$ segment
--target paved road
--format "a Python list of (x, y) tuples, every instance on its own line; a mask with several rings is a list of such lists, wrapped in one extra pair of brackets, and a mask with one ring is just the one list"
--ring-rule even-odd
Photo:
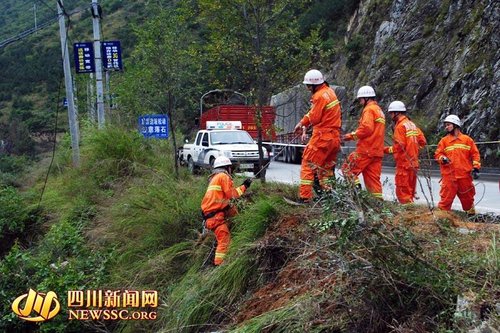
[[(487, 181), (480, 179), (474, 182), (476, 189), (476, 194), (475, 198), (476, 206), (476, 210), (481, 213), (492, 212), (496, 214), (500, 214), (500, 197), (499, 180), (492, 181), (490, 176)], [(269, 166), (266, 175), (266, 180), (291, 184), (298, 184), (300, 177), (300, 165), (283, 163), (273, 161)], [(419, 183), (423, 186), (417, 185), (417, 195), (419, 198), (416, 202), (424, 204), (432, 201), (436, 207), (439, 200), (439, 184), (440, 176), (432, 174), (430, 177), (429, 187), (427, 178), (423, 176), (419, 177)], [(382, 175), (384, 198), (386, 200), (396, 200), (394, 180), (394, 169), (390, 168), (384, 168)], [(461, 206), (458, 198), (455, 198), (452, 209), (461, 210)], [(341, 175), (337, 170), (337, 177), (342, 177)]]

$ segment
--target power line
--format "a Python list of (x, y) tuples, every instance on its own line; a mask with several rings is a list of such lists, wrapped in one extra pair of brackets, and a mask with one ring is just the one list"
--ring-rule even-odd
[[(58, 20), (58, 16), (54, 16), (56, 17), (52, 17), (43, 23), (39, 24), (37, 28), (31, 28), (24, 31), (14, 36), (8, 38), (2, 41), (0, 41), (0, 48), (2, 48), (14, 42), (22, 39), (36, 32), (49, 26), (53, 23)], [(79, 9), (77, 10), (72, 11), (69, 13), (65, 12), (68, 19), (72, 16), (81, 12), (85, 10), (86, 9)]]
[(0, 48), (2, 48), (14, 42), (22, 39), (32, 34), (49, 26), (59, 18), (55, 17), (41, 24), (39, 24), (37, 28), (31, 28), (22, 32), (19, 34), (15, 36), (13, 36), (5, 40), (1, 41), (0, 42)]
[(15, 36), (9, 38), (0, 42), (0, 48), (2, 48), (9, 44), (22, 39), (36, 32), (45, 28), (50, 25), (58, 19), (59, 18), (55, 17), (54, 18), (41, 24), (39, 24), (37, 28), (32, 28), (22, 32), (19, 34)]
[[(0, 38), (6, 38), (10, 36), (8, 35), (13, 35), (21, 33), (27, 30), (33, 26), (33, 7), (25, 8), (23, 6), (27, 4), (31, 6), (34, 4), (25, 2), (22, 6), (14, 7), (7, 10), (0, 10), (1, 15), (4, 20), (9, 23), (3, 25), (2, 30), (0, 34)], [(36, 10), (37, 21), (43, 22), (50, 18), (46, 10)]]
[(30, 8), (32, 5), (32, 3), (28, 2), (19, 2), (17, 1), (14, 3), (20, 6), (14, 7), (13, 8), (11, 3), (5, 3), (4, 7), (0, 9), (1, 12), (13, 12), (20, 11), (20, 9), (26, 7), (27, 9), (28, 5)]
[(54, 6), (50, 6), (43, 0), (36, 0), (40, 2), (48, 8), (53, 12), (54, 12), (54, 14), (58, 15), (57, 10), (52, 7)]

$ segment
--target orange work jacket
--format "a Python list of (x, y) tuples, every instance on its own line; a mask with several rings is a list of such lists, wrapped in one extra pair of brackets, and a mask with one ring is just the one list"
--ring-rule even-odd
[(385, 116), (382, 110), (378, 105), (377, 102), (372, 100), (366, 104), (362, 112), (357, 129), (351, 133), (353, 139), (358, 141), (356, 147), (356, 153), (363, 154), (373, 157), (383, 157), (384, 153), (385, 120)]
[(340, 129), (341, 125), (341, 107), (334, 90), (325, 84), (322, 84), (312, 96), (311, 101), (312, 106), (308, 113), (301, 119), (300, 123), (304, 126), (313, 125), (313, 136), (315, 131), (318, 132), (330, 132), (335, 129)]
[(205, 194), (202, 200), (201, 207), (202, 210), (205, 215), (215, 212), (221, 212), (228, 208), (230, 204), (230, 200), (234, 198), (238, 198), (246, 191), (246, 187), (242, 185), (238, 187), (234, 187), (232, 178), (225, 170), (217, 169), (213, 173), (209, 178), (209, 185)]
[[(480, 168), (480, 154), (474, 141), (472, 138), (460, 132), (457, 136), (449, 134), (442, 138), (438, 144), (434, 157), (440, 163), (441, 175), (444, 177), (468, 178), (473, 168)], [(451, 162), (448, 164), (443, 164), (442, 161), (443, 157), (447, 157)]]
[(400, 115), (394, 129), (393, 144), (394, 145), (384, 148), (384, 153), (392, 153), (396, 162), (397, 167), (407, 169), (419, 168), (419, 162), (418, 157), (420, 148), (424, 147), (427, 143), (422, 131), (409, 119), (405, 115)]

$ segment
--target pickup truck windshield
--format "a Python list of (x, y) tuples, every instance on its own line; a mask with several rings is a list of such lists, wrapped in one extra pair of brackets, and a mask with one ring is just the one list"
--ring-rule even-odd
[(222, 132), (217, 132), (211, 133), (211, 141), (212, 145), (229, 144), (254, 144), (254, 141), (248, 133), (244, 131), (226, 131)]

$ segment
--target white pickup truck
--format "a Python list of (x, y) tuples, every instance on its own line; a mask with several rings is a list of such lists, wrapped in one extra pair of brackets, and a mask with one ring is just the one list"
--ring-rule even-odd
[[(241, 122), (233, 122), (207, 121), (207, 129), (198, 131), (194, 143), (186, 143), (179, 151), (178, 156), (181, 164), (187, 164), (189, 170), (193, 173), (202, 168), (211, 168), (215, 160), (218, 156), (227, 156), (239, 170), (249, 170), (255, 173), (259, 172), (259, 155), (258, 146), (253, 140), (249, 133), (243, 130), (237, 129), (241, 127)], [(264, 163), (269, 162), (269, 155), (267, 149), (263, 148)]]

